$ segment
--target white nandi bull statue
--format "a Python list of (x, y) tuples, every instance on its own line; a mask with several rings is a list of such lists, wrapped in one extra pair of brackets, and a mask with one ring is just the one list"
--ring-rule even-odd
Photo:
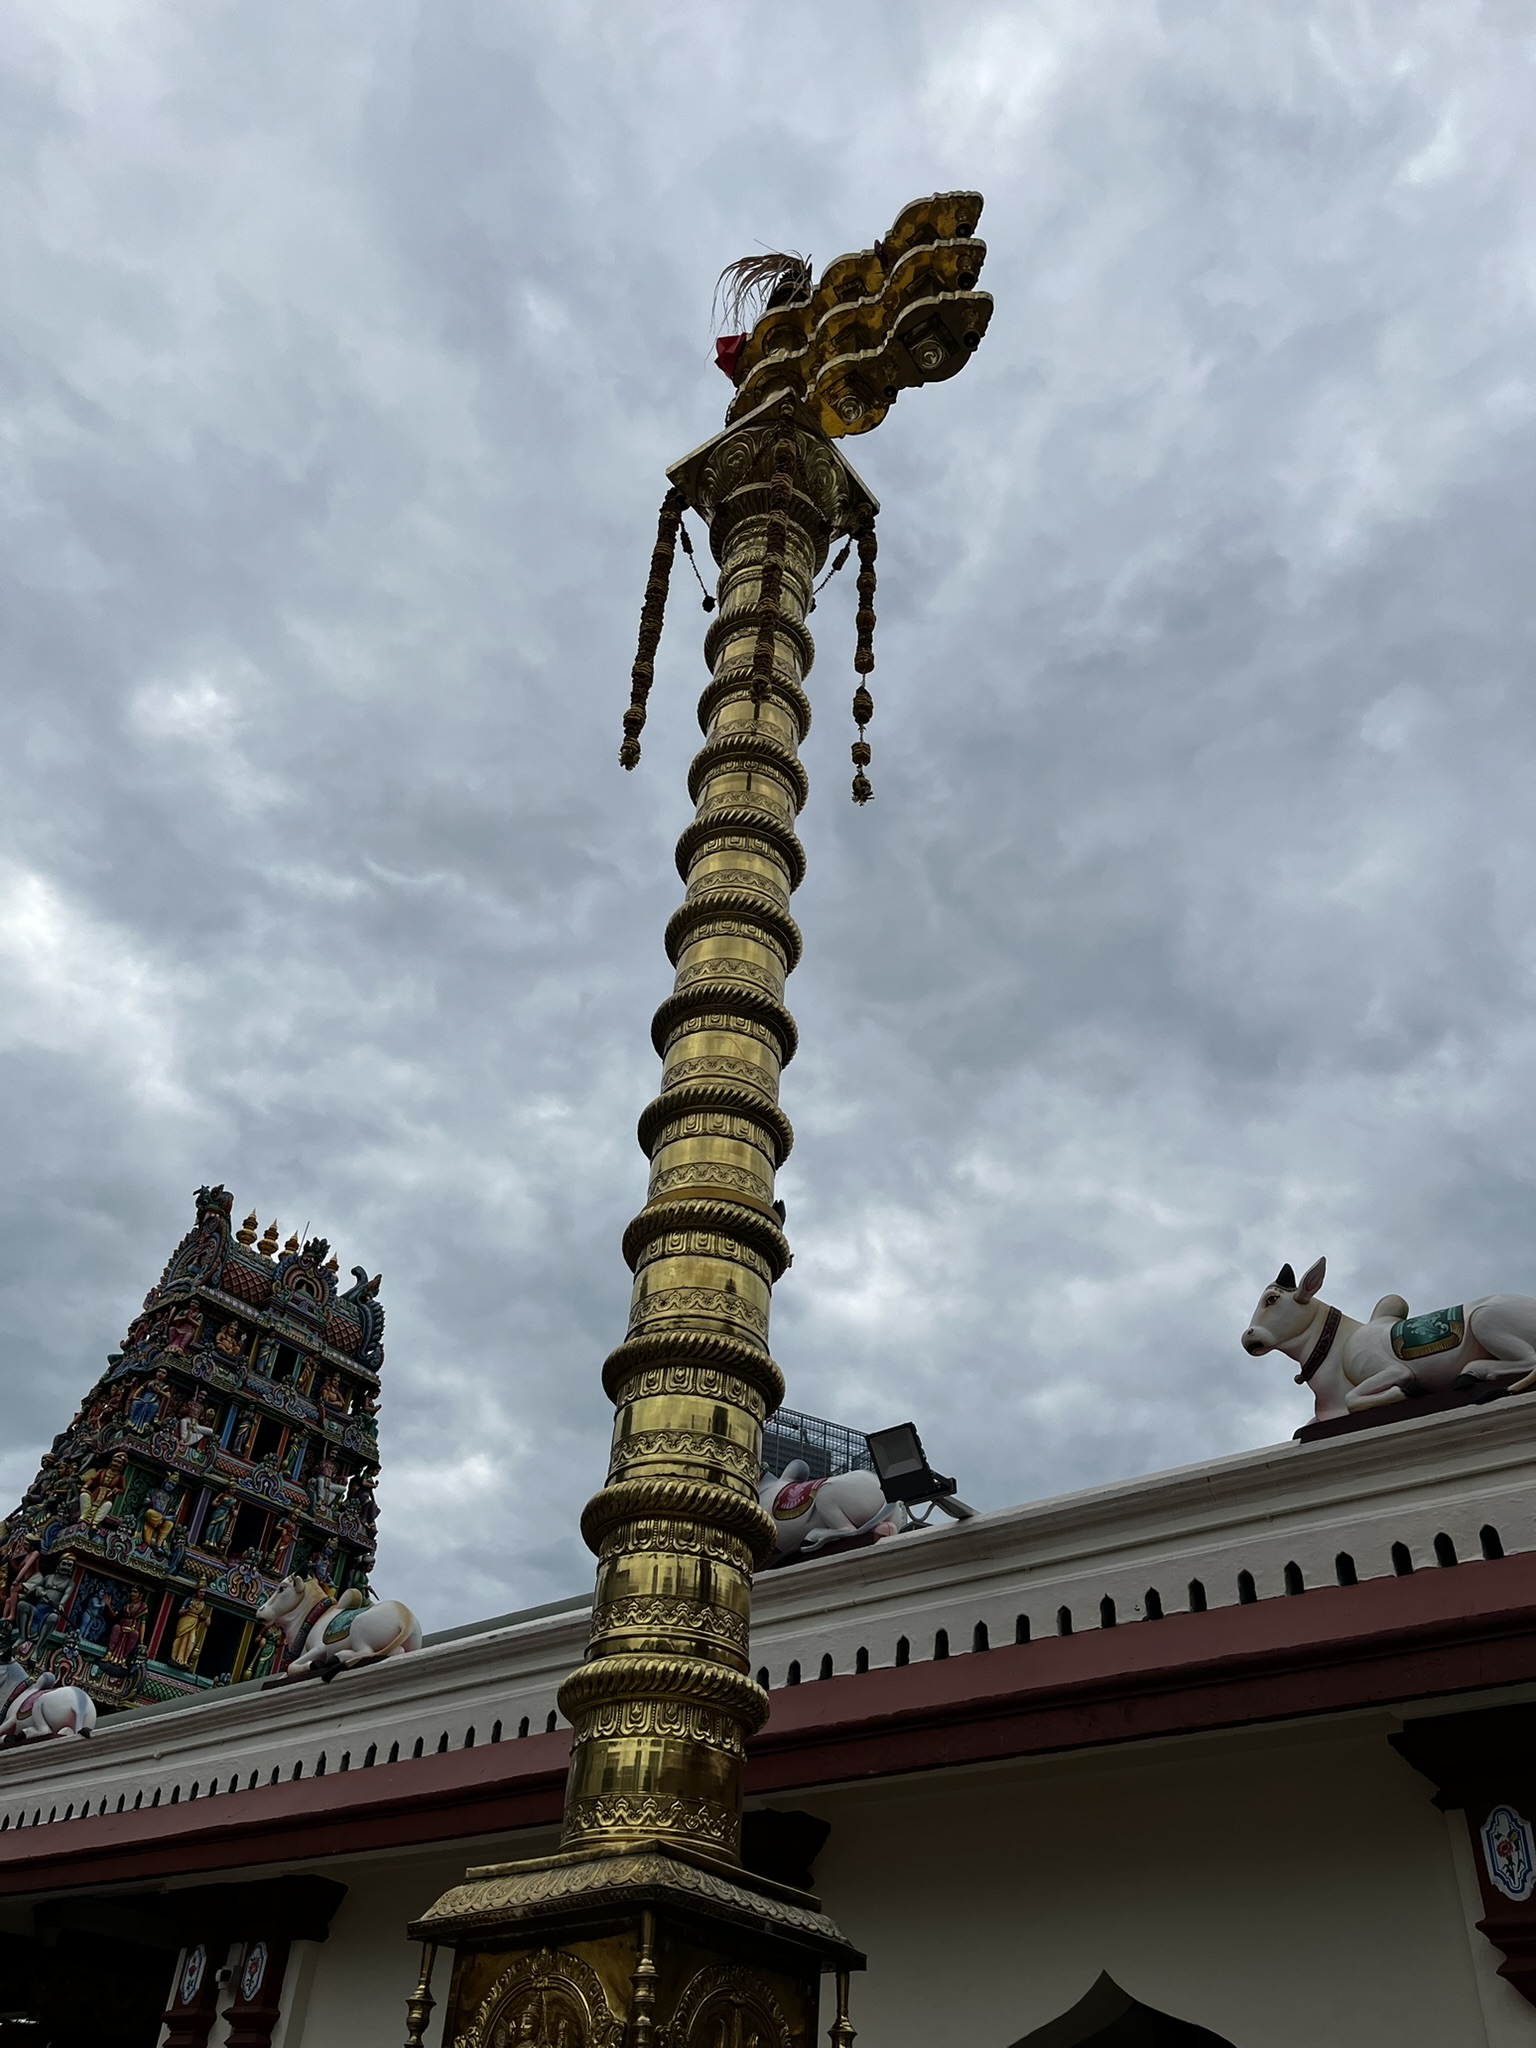
[(1536, 1386), (1536, 1297), (1499, 1294), (1411, 1318), (1402, 1296), (1385, 1295), (1363, 1324), (1316, 1298), (1327, 1268), (1320, 1257), (1298, 1283), (1288, 1263), (1261, 1296), (1241, 1344), (1254, 1357), (1279, 1349), (1298, 1364), (1297, 1383), (1311, 1386), (1317, 1421), (1328, 1421), (1398, 1402), (1409, 1396), (1478, 1385), (1491, 1397), (1501, 1392), (1522, 1393)]
[(45, 1737), (89, 1737), (98, 1716), (95, 1704), (80, 1686), (60, 1685), (52, 1671), (33, 1676), (15, 1661), (0, 1665), (0, 1749)]
[(813, 1552), (831, 1540), (872, 1533), (877, 1537), (899, 1534), (903, 1511), (886, 1500), (878, 1477), (866, 1470), (851, 1470), (813, 1481), (806, 1461), (792, 1460), (779, 1476), (765, 1475), (759, 1483), (759, 1504), (773, 1517), (776, 1529), (775, 1554), (780, 1559), (802, 1551)]
[(422, 1648), (422, 1630), (413, 1612), (396, 1600), (371, 1604), (354, 1588), (338, 1599), (314, 1576), (293, 1574), (283, 1579), (258, 1611), (258, 1619), (280, 1628), (290, 1655), (284, 1678), (300, 1678), (314, 1674), (329, 1681), (340, 1670)]

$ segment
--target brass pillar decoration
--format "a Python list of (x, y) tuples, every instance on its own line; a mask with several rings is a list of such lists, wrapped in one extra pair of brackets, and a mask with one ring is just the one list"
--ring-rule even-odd
[(581, 1519), (598, 1564), (588, 1657), (560, 1690), (573, 1735), (561, 1848), (553, 1858), (473, 1870), (410, 1931), (456, 1953), (444, 2039), (455, 2048), (714, 2048), (756, 2037), (761, 2048), (807, 2048), (815, 2030), (820, 1973), (838, 1971), (836, 2048), (851, 2042), (845, 1975), (863, 1961), (809, 1895), (742, 1870), (738, 1858), (746, 1739), (767, 1719), (768, 1698), (749, 1676), (750, 1575), (773, 1549), (773, 1525), (757, 1502), (761, 1429), (784, 1393), (768, 1344), (771, 1288), (790, 1262), (773, 1183), (793, 1139), (777, 1093), (797, 1035), (783, 996), (802, 944), (788, 905), (806, 864), (794, 826), (808, 789), (798, 754), (812, 715), (803, 685), (815, 652), (805, 621), (828, 546), (842, 535), (861, 540), (855, 800), (866, 797), (874, 500), (833, 442), (877, 425), (901, 388), (954, 375), (984, 333), (992, 302), (974, 289), (985, 247), (974, 238), (980, 195), (946, 194), (912, 204), (876, 249), (837, 259), (814, 288), (799, 269), (730, 353), (736, 392), (723, 432), (672, 468), (652, 562), (621, 760), (635, 765), (679, 520), (686, 509), (705, 520), (719, 573), (718, 611), (704, 638), (711, 675), (698, 708), (705, 738), (688, 776), (695, 812), (676, 848), (686, 896), (666, 928), (676, 984), (653, 1020), (663, 1085), (638, 1124), (651, 1167), (647, 1203), (625, 1233), (624, 1252), (635, 1276), (628, 1332), (603, 1369), (617, 1411), (608, 1479)]

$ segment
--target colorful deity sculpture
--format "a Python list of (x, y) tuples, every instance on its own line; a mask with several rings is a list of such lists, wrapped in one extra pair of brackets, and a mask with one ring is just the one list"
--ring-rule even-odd
[(61, 1559), (48, 1559), (23, 1583), (16, 1609), (21, 1634), (37, 1644), (47, 1637), (71, 1589), (74, 1575)]
[(115, 1451), (104, 1462), (86, 1473), (79, 1500), (79, 1520), (84, 1527), (98, 1527), (109, 1517), (116, 1505), (127, 1479), (127, 1454), (123, 1451)]
[(81, 1642), (106, 1645), (116, 1613), (111, 1600), (111, 1589), (107, 1582), (97, 1579), (86, 1579), (75, 1602), (72, 1618), (76, 1634)]
[(212, 1412), (199, 1393), (188, 1397), (176, 1424), (178, 1438), (184, 1450), (190, 1453), (199, 1449), (213, 1434)]
[(0, 1659), (11, 1656), (38, 1681), (67, 1675), (103, 1712), (284, 1669), (284, 1633), (261, 1622), (257, 1611), (298, 1559), (313, 1560), (332, 1598), (362, 1600), (373, 1561), (378, 1402), (384, 1326), (378, 1276), (353, 1266), (353, 1285), (341, 1292), (328, 1242), (234, 1231), (228, 1191), (209, 1186), (197, 1191), (195, 1220), (72, 1419), (40, 1459), (36, 1478), (0, 1531)]
[(330, 1514), (346, 1489), (346, 1483), (338, 1477), (334, 1460), (328, 1452), (322, 1458), (320, 1465), (311, 1483), (311, 1491), (316, 1509)]
[(170, 1654), (171, 1661), (185, 1669), (192, 1669), (196, 1667), (209, 1624), (210, 1612), (207, 1601), (201, 1590), (196, 1590), (186, 1601), (176, 1622)]
[(127, 1409), (127, 1421), (130, 1429), (141, 1434), (155, 1428), (171, 1396), (169, 1384), (163, 1369), (157, 1368), (152, 1379), (135, 1394)]
[(200, 1547), (205, 1551), (222, 1553), (227, 1547), (238, 1502), (234, 1491), (226, 1491), (215, 1496), (205, 1518), (199, 1539)]
[(154, 1549), (163, 1550), (168, 1547), (176, 1524), (180, 1490), (172, 1479), (166, 1476), (151, 1490), (142, 1506), (139, 1535), (141, 1542)]
[(148, 1612), (148, 1604), (143, 1591), (136, 1587), (131, 1590), (126, 1603), (117, 1614), (107, 1639), (105, 1660), (107, 1664), (125, 1668), (130, 1665), (141, 1644)]
[(269, 1624), (263, 1626), (257, 1641), (257, 1645), (248, 1663), (246, 1675), (253, 1679), (265, 1679), (272, 1674), (280, 1652), (285, 1648), (283, 1633), (279, 1627)]

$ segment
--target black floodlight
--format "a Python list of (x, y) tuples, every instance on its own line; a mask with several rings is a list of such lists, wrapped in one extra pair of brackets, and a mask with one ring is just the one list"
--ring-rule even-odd
[(909, 1422), (867, 1434), (868, 1446), (886, 1497), (890, 1501), (911, 1504), (952, 1496), (957, 1481), (936, 1474), (930, 1469), (916, 1426)]
[[(869, 1452), (887, 1501), (908, 1505), (927, 1502), (955, 1520), (974, 1518), (976, 1511), (955, 1496), (955, 1480), (932, 1472), (914, 1423), (905, 1423), (866, 1435)], [(909, 1518), (909, 1526), (923, 1527), (931, 1517), (932, 1507), (927, 1517)]]

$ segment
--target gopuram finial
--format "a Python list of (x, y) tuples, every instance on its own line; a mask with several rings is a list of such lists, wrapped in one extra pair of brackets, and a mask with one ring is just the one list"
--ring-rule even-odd
[[(798, 752), (812, 717), (804, 683), (816, 651), (806, 621), (830, 545), (852, 540), (859, 552), (853, 797), (868, 799), (876, 502), (835, 444), (878, 425), (901, 390), (954, 375), (969, 360), (989, 321), (992, 301), (978, 290), (980, 194), (956, 192), (914, 202), (874, 248), (836, 260), (815, 284), (802, 257), (732, 266), (725, 275), (760, 312), (749, 333), (722, 337), (716, 356), (736, 387), (722, 432), (671, 468), (646, 593), (620, 761), (635, 766), (676, 541), (686, 511), (704, 521), (719, 574), (703, 648), (710, 675), (698, 707), (704, 740), (687, 778), (695, 810), (675, 849), (686, 896), (665, 929), (676, 982), (652, 1021), (662, 1089), (640, 1116), (637, 1137), (651, 1164), (647, 1200), (622, 1240), (634, 1280), (627, 1333), (602, 1370), (616, 1413), (607, 1483), (585, 1508), (581, 1531), (598, 1560), (588, 1655), (559, 1693), (573, 1732), (561, 1846), (555, 1857), (473, 1871), (410, 1931), (456, 1952), (444, 2039), (524, 2038), (524, 2017), (556, 2004), (574, 2027), (570, 2048), (662, 2039), (672, 2048), (706, 2048), (722, 2037), (806, 2047), (815, 2031), (819, 1976), (864, 1962), (811, 1897), (745, 1872), (739, 1863), (745, 1743), (768, 1717), (768, 1694), (750, 1676), (751, 1574), (774, 1550), (774, 1525), (757, 1502), (762, 1427), (785, 1389), (768, 1347), (771, 1288), (790, 1262), (774, 1182), (794, 1137), (777, 1097), (798, 1033), (783, 996), (802, 944), (788, 905), (806, 870), (795, 821), (809, 794)], [(841, 1983), (835, 2037), (852, 2039)]]

